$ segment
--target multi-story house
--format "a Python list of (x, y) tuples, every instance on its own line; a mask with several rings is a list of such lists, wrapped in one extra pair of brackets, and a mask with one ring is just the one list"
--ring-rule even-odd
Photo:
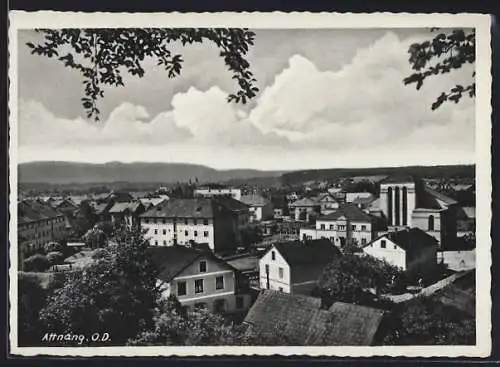
[(210, 198), (216, 196), (221, 196), (232, 197), (233, 199), (240, 200), (242, 195), (241, 189), (233, 188), (196, 188), (194, 192), (195, 197), (201, 197)]
[(67, 236), (65, 215), (61, 212), (48, 205), (37, 200), (26, 200), (18, 202), (18, 211), (17, 215), (18, 221), (18, 244), (19, 258), (18, 263), (22, 268), (24, 258), (34, 251), (42, 247), (47, 243), (62, 240)]
[(300, 229), (300, 239), (315, 239), (326, 238), (333, 242), (336, 246), (341, 248), (350, 243), (354, 243), (360, 245), (364, 245), (370, 242), (374, 237), (375, 231), (374, 218), (367, 214), (353, 203), (347, 203), (341, 205), (335, 212), (318, 218), (315, 225), (311, 227), (304, 227)]
[(297, 241), (285, 243), (276, 243), (263, 255), (259, 261), (259, 268), (260, 288), (274, 290), (289, 293), (295, 293), (308, 294), (317, 286), (317, 282), (324, 268), (335, 258), (341, 255), (339, 251), (329, 240), (321, 239), (322, 240), (301, 241)]
[(146, 231), (145, 235), (151, 246), (163, 246), (188, 245), (192, 243), (206, 243), (212, 251), (219, 253), (230, 252), (236, 249), (241, 243), (241, 228), (248, 224), (249, 218), (249, 211), (246, 205), (236, 200), (226, 197), (217, 197), (215, 198), (199, 198), (179, 199), (175, 198), (161, 203), (145, 212), (140, 217), (141, 227)]
[(188, 310), (194, 307), (202, 307), (217, 313), (232, 313), (246, 311), (251, 305), (251, 296), (246, 278), (225, 261), (219, 258), (209, 251), (181, 246), (171, 246), (169, 247), (152, 247), (147, 249), (147, 253), (159, 274), (158, 284), (161, 288), (163, 297), (167, 298), (171, 295), (175, 295), (183, 307)]
[(310, 220), (312, 216), (318, 216), (321, 212), (321, 205), (317, 197), (310, 198), (306, 197), (301, 199), (300, 199), (293, 202), (289, 205), (294, 218), (295, 220), (308, 221)]
[(256, 194), (250, 194), (241, 196), (240, 201), (249, 206), (250, 216), (250, 221), (260, 221), (267, 220), (273, 218), (274, 213), (272, 203), (268, 200), (261, 196)]
[(363, 248), (364, 253), (385, 261), (392, 265), (398, 267), (404, 271), (421, 274), (434, 268), (437, 263), (437, 258), (438, 242), (434, 237), (417, 228), (409, 228), (389, 233), (377, 238)]
[(140, 222), (139, 218), (140, 214), (144, 213), (145, 209), (144, 205), (139, 201), (135, 201), (133, 202), (117, 202), (109, 209), (109, 213), (111, 217), (111, 221), (114, 223), (121, 223), (125, 225), (130, 228), (136, 228), (140, 226)]
[(339, 200), (335, 199), (333, 195), (327, 192), (328, 193), (319, 194), (318, 199), (320, 206), (320, 211), (322, 215), (326, 215), (331, 213), (338, 209), (339, 207)]

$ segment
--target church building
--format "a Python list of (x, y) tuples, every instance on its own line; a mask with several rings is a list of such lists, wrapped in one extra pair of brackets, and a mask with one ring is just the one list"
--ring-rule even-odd
[(457, 228), (457, 202), (450, 198), (429, 188), (421, 180), (405, 175), (403, 176), (391, 176), (381, 182), (380, 187), (380, 197), (378, 201), (378, 207), (373, 208), (369, 211), (374, 215), (383, 216), (386, 220), (389, 231), (396, 231), (408, 228), (419, 228), (435, 238), (439, 243), (441, 248), (445, 248), (456, 240)]

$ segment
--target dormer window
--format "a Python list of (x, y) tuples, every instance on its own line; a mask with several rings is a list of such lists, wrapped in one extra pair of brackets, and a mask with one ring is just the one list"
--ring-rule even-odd
[(200, 261), (199, 265), (199, 269), (200, 273), (204, 273), (207, 272), (207, 265), (206, 261)]

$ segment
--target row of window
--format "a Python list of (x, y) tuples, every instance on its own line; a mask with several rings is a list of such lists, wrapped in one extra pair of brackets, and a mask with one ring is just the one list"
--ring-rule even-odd
[[(186, 218), (183, 221), (185, 225), (193, 224), (194, 225), (202, 224), (205, 225), (209, 225), (209, 219), (196, 219), (190, 220)], [(162, 224), (166, 224), (167, 222), (166, 218), (144, 218), (142, 219), (143, 223), (147, 224), (151, 223), (152, 224), (160, 223)], [(179, 220), (180, 223), (183, 220)]]
[[(187, 294), (187, 282), (185, 281), (178, 281), (177, 284), (177, 295), (179, 296), (183, 296)], [(194, 281), (194, 286), (195, 294), (199, 294), (204, 292), (204, 279), (198, 279)], [(215, 289), (218, 290), (223, 290), (224, 288), (224, 277), (222, 276), (217, 276), (215, 279)]]
[[(203, 233), (203, 237), (209, 237), (209, 231), (204, 231)], [(187, 230), (185, 230), (184, 233), (185, 236), (189, 236), (189, 231)], [(163, 235), (165, 235), (167, 234), (167, 230), (165, 229), (163, 229), (162, 232)], [(194, 230), (196, 231), (193, 232), (195, 237), (199, 236), (198, 235), (198, 231)], [(154, 234), (157, 235), (158, 233), (158, 229), (154, 229)], [(169, 231), (170, 233), (170, 230)]]
[(55, 217), (55, 218), (39, 220), (35, 222), (31, 223), (24, 224), (25, 227), (29, 229), (30, 228), (36, 228), (42, 225), (47, 224), (56, 223), (60, 223), (64, 221), (66, 219), (63, 217)]
[[(337, 225), (337, 230), (345, 230), (347, 226), (343, 225)], [(360, 228), (361, 231), (365, 231), (367, 230), (367, 226), (365, 225), (361, 225)], [(326, 229), (326, 225), (324, 224), (320, 224), (320, 229), (324, 230)], [(330, 226), (329, 224), (329, 230), (335, 230), (335, 225), (331, 224)], [(352, 231), (356, 231), (356, 225), (351, 225), (351, 229)]]

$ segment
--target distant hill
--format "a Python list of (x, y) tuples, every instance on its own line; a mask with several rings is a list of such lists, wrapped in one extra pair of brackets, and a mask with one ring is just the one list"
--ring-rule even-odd
[(223, 170), (217, 170), (206, 166), (200, 165), (177, 163), (126, 163), (114, 162), (99, 164), (68, 162), (31, 162), (18, 165), (18, 181), (22, 184), (31, 184), (35, 183), (60, 185), (65, 184), (82, 184), (119, 182), (138, 183), (162, 183), (166, 184), (198, 179), (200, 183), (211, 182), (221, 182), (231, 180), (240, 180), (254, 178), (279, 177), (282, 172), (274, 171), (264, 171), (245, 169)]
[(444, 165), (440, 166), (418, 166), (396, 167), (364, 168), (342, 168), (326, 169), (304, 170), (290, 172), (284, 173), (281, 177), (283, 184), (294, 185), (310, 181), (315, 181), (332, 180), (343, 177), (364, 176), (371, 176), (399, 174), (404, 173), (418, 177), (426, 178), (436, 177), (459, 178), (475, 178), (475, 165)]

